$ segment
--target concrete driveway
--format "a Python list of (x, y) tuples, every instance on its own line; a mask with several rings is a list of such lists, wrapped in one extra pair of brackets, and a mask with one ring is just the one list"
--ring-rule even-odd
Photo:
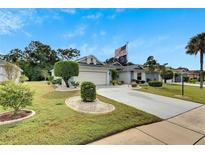
[(120, 87), (102, 87), (97, 90), (97, 93), (101, 95), (112, 99), (131, 106), (136, 107), (136, 108), (152, 114), (157, 116), (163, 119), (167, 119), (175, 116), (195, 108), (201, 106), (201, 104), (196, 103), (188, 101), (161, 96), (133, 90), (130, 87), (124, 86)]

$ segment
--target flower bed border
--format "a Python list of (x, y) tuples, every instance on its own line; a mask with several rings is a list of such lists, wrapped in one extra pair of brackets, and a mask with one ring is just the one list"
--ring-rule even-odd
[[(7, 121), (1, 122), (0, 121), (0, 125), (9, 124), (21, 121), (29, 118), (35, 115), (36, 114), (35, 111), (27, 109), (21, 109), (27, 111), (31, 111), (31, 114), (25, 117), (17, 119)], [(6, 113), (8, 112), (4, 112), (0, 114), (1, 115), (5, 113)], [(10, 112), (10, 111), (9, 110), (9, 112)]]

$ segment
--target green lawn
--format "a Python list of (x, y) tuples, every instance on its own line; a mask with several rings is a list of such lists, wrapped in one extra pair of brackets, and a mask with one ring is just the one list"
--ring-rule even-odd
[[(54, 89), (43, 82), (30, 82), (26, 84), (28, 84), (35, 93), (33, 103), (33, 107), (27, 107), (36, 111), (36, 115), (29, 119), (17, 123), (5, 125), (0, 125), (0, 144), (85, 144), (107, 136), (129, 128), (158, 121), (161, 120), (154, 116), (125, 105), (98, 95), (99, 99), (105, 102), (113, 104), (117, 108), (114, 112), (104, 115), (95, 115), (80, 113), (72, 110), (64, 104), (65, 99), (72, 96), (79, 95), (79, 91), (71, 92), (55, 92)], [(1, 108), (0, 111), (4, 111)]]
[[(180, 98), (175, 96), (177, 95), (181, 95), (181, 86), (179, 85), (174, 85), (164, 84), (163, 87), (157, 88), (146, 85), (141, 86), (142, 88), (138, 90), (151, 93), (165, 96), (178, 98)], [(188, 100), (196, 102), (203, 104), (205, 104), (205, 88), (201, 89), (199, 87), (189, 86), (185, 86), (184, 90), (185, 90), (184, 94), (185, 97), (179, 99), (181, 99)]]

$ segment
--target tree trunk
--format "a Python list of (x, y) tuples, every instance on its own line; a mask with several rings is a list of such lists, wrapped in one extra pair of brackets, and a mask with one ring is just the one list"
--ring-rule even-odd
[(203, 52), (201, 49), (200, 54), (200, 88), (203, 88)]
[(19, 110), (19, 108), (15, 108), (13, 112), (13, 116), (17, 116), (17, 114)]
[(63, 79), (66, 85), (66, 87), (69, 87), (68, 80), (69, 79), (65, 78)]
[(164, 81), (165, 85), (167, 82), (167, 80), (165, 78)]

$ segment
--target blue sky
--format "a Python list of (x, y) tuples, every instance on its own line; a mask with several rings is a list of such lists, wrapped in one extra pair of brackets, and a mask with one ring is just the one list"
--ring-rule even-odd
[(128, 42), (128, 54), (129, 61), (139, 64), (143, 64), (148, 56), (152, 55), (161, 63), (168, 63), (169, 66), (176, 67), (183, 66), (192, 69), (199, 69), (199, 56), (190, 56), (185, 54), (185, 47), (190, 38), (196, 34), (205, 31), (205, 23), (204, 19), (205, 15), (205, 9), (0, 9), (0, 54), (5, 53), (14, 48), (18, 48), (23, 49), (32, 40), (38, 40), (50, 45), (53, 49), (60, 48), (78, 48), (81, 52), (81, 56), (92, 54), (96, 55), (97, 58), (103, 61), (108, 58), (114, 56), (114, 50)]

